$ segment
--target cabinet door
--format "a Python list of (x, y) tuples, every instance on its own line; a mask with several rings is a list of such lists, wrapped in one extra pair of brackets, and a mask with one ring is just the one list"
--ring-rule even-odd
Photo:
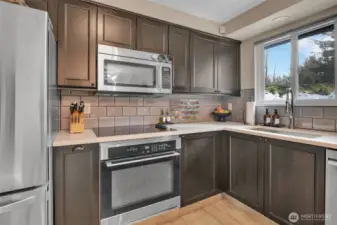
[(97, 8), (96, 6), (88, 3), (77, 0), (61, 0), (59, 4), (58, 29), (58, 86), (96, 88), (96, 36)]
[(219, 147), (217, 148), (216, 157), (217, 178), (217, 188), (222, 191), (224, 192), (228, 192), (229, 188), (229, 176), (230, 178), (229, 169), (229, 133), (227, 132), (221, 132), (219, 135)]
[(190, 32), (187, 30), (171, 26), (170, 25), (169, 32), (169, 53), (173, 58), (173, 90), (176, 92), (190, 92), (190, 71), (189, 64), (189, 48)]
[(263, 211), (263, 184), (264, 150), (262, 143), (258, 137), (246, 135), (231, 133), (229, 140), (230, 150), (229, 154), (230, 162), (230, 178), (229, 193), (236, 198), (244, 203), (261, 212)]
[(138, 17), (137, 20), (137, 49), (143, 51), (168, 54), (168, 25), (164, 23), (162, 23), (158, 21), (151, 20), (140, 17)]
[(89, 144), (91, 145), (58, 147), (53, 149), (54, 153), (54, 192), (55, 214), (55, 225), (100, 225), (99, 208), (99, 148), (98, 144)]
[(25, 0), (25, 2), (29, 7), (45, 11), (47, 11), (47, 0)]
[(29, 7), (45, 11), (48, 11), (49, 15), (53, 27), (53, 31), (56, 41), (57, 39), (57, 22), (58, 4), (58, 0), (25, 0), (25, 2)]
[(215, 193), (216, 184), (215, 161), (215, 155), (217, 143), (216, 142), (216, 133), (202, 133), (204, 134), (189, 135), (183, 137), (182, 162), (182, 175), (181, 179), (182, 183), (182, 189), (181, 193), (182, 199), (182, 205), (186, 205), (203, 199), (208, 197)]
[(191, 51), (190, 55), (191, 65), (191, 92), (204, 93), (215, 93), (217, 85), (216, 82), (216, 74), (215, 67), (216, 69), (215, 50), (215, 40), (209, 37), (200, 34), (192, 33), (191, 36), (190, 51)]
[[(289, 223), (288, 217), (291, 212), (295, 212), (299, 214), (321, 215), (325, 213), (324, 209), (325, 197), (324, 191), (325, 183), (325, 149), (317, 147), (275, 140), (271, 140), (266, 146), (267, 154), (266, 163), (265, 212), (266, 215), (278, 223), (285, 224)], [(304, 220), (300, 220), (295, 224), (324, 224), (324, 221)]]
[(128, 13), (106, 8), (99, 7), (98, 10), (98, 43), (100, 44), (113, 46), (125, 48), (135, 49), (136, 45), (136, 16)]
[(239, 53), (240, 51), (239, 46), (240, 45), (226, 42), (218, 42), (216, 50), (217, 50), (217, 89), (222, 93), (228, 94), (239, 95), (240, 88), (239, 84), (240, 80), (239, 69)]
[(56, 42), (58, 39), (58, 14), (59, 0), (47, 0), (47, 9), (53, 28), (53, 32)]

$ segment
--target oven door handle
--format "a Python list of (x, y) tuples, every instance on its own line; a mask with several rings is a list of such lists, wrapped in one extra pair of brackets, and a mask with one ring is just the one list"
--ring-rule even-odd
[(114, 163), (111, 161), (109, 161), (105, 162), (106, 166), (106, 167), (111, 168), (126, 165), (132, 164), (140, 162), (154, 161), (153, 160), (169, 158), (173, 157), (180, 156), (180, 153), (176, 152), (173, 153), (168, 155), (157, 156), (148, 158), (145, 158), (136, 160), (126, 161), (124, 162)]

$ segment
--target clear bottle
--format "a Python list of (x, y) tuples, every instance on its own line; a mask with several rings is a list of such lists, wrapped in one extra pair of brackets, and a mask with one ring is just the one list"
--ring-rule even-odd
[(163, 108), (161, 111), (161, 114), (159, 118), (159, 123), (162, 124), (166, 123), (166, 119)]
[(171, 123), (171, 117), (169, 111), (169, 110), (168, 108), (166, 112), (165, 123)]
[(264, 126), (270, 126), (271, 124), (271, 115), (269, 113), (268, 109), (266, 109), (266, 112), (264, 116)]

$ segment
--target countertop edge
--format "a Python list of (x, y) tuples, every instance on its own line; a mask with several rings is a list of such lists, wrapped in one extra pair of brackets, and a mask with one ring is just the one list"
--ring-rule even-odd
[[(213, 127), (211, 123), (209, 127), (185, 129), (174, 128), (178, 130), (175, 131), (171, 131), (155, 133), (138, 134), (130, 135), (126, 135), (106, 137), (97, 137), (91, 129), (86, 129), (84, 133), (72, 135), (67, 132), (69, 131), (60, 131), (55, 139), (53, 143), (53, 147), (59, 147), (72, 145), (76, 145), (98, 143), (142, 139), (157, 137), (170, 136), (178, 136), (198, 133), (213, 132), (224, 131), (240, 133), (250, 135), (259, 136), (265, 138), (269, 138), (316, 146), (321, 147), (332, 149), (337, 149), (337, 136), (327, 132), (323, 132), (322, 137), (312, 139), (279, 134), (250, 130), (253, 126), (245, 125), (237, 123), (225, 124), (221, 125), (217, 123), (213, 123)], [(327, 137), (331, 138), (332, 136), (333, 141), (323, 140), (328, 138)], [(310, 130), (308, 133), (312, 133)]]

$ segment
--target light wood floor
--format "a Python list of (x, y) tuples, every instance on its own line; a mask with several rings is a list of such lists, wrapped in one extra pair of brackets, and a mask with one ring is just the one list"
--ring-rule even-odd
[(273, 225), (277, 224), (247, 206), (225, 194), (220, 194), (180, 209), (175, 209), (168, 212), (137, 223), (137, 225)]

